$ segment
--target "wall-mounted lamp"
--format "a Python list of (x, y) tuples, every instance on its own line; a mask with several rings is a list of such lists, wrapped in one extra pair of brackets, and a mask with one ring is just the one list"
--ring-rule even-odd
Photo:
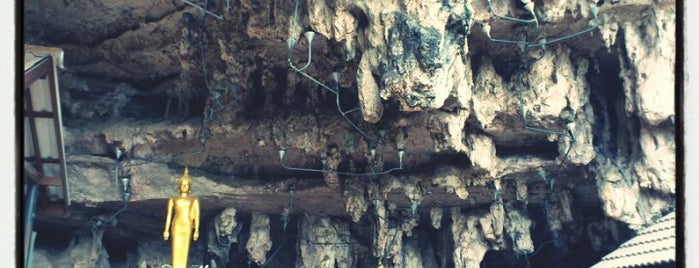
[(493, 196), (494, 202), (502, 202), (500, 195), (502, 188), (502, 181), (499, 179), (497, 179), (493, 181)]
[(286, 152), (286, 149), (279, 149), (278, 151), (279, 157), (279, 159), (282, 163)]
[(289, 48), (288, 54), (289, 54), (288, 58), (288, 62), (292, 68), (299, 72), (301, 72), (310, 66), (310, 65), (312, 58), (312, 42), (314, 38), (315, 34), (316, 33), (312, 31), (308, 31), (304, 33), (304, 36), (308, 42), (308, 60), (304, 66), (299, 68), (294, 65), (291, 60), (291, 53), (293, 49), (296, 45), (298, 40), (296, 37), (290, 37), (288, 42)]
[(308, 41), (308, 45), (310, 46), (314, 38), (315, 34), (315, 32), (311, 31), (306, 31), (304, 34), (304, 36), (307, 40)]
[(489, 24), (485, 23), (484, 23), (482, 27), (482, 30), (490, 40), (491, 37), (490, 33), (490, 29), (491, 29)]
[(323, 170), (326, 170), (327, 166), (327, 158), (324, 154), (321, 158), (321, 162), (323, 167)]
[(528, 11), (528, 12), (534, 16), (535, 16), (534, 7), (534, 3), (530, 0), (526, 0), (521, 2), (526, 2), (524, 6), (524, 9)]
[(131, 178), (127, 176), (128, 177), (124, 177), (120, 178), (120, 180), (122, 184), (122, 199), (124, 202), (128, 202), (130, 195), (130, 180)]
[(341, 75), (339, 72), (333, 72), (332, 75), (333, 79), (337, 85), (338, 83), (339, 85), (339, 82)]
[(116, 147), (115, 150), (115, 158), (117, 161), (120, 160), (121, 157), (123, 152), (119, 147)]
[(288, 48), (290, 52), (296, 45), (298, 40), (296, 37), (290, 37), (288, 40)]
[(401, 149), (398, 151), (399, 161), (399, 168), (402, 168), (403, 166), (403, 161), (404, 151), (405, 150)]

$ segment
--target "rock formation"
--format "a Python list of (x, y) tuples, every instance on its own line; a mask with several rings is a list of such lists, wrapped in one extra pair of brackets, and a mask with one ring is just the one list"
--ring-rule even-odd
[[(676, 1), (527, 1), (471, 0), (430, 1), (306, 0), (280, 1), (221, 0), (179, 1), (65, 1), (29, 0), (24, 2), (24, 43), (60, 47), (65, 51), (65, 69), (58, 74), (71, 205), (69, 217), (36, 216), (38, 235), (34, 266), (74, 264), (78, 267), (116, 267), (167, 264), (170, 252), (161, 235), (167, 202), (185, 166), (193, 179), (192, 194), (200, 197), (202, 212), (202, 239), (190, 251), (191, 264), (215, 263), (221, 267), (284, 265), (288, 267), (434, 267), (480, 267), (482, 262), (508, 255), (508, 262), (546, 267), (595, 264), (595, 257), (572, 258), (570, 251), (595, 256), (608, 252), (636, 231), (676, 208), (677, 148), (674, 91)], [(124, 206), (117, 176), (131, 177), (131, 193), (126, 210), (90, 240), (76, 230), (93, 228), (92, 217), (112, 215)], [(67, 245), (40, 232), (74, 232), (75, 242)], [(531, 254), (542, 248), (558, 252), (553, 259)], [(506, 18), (530, 19), (536, 16), (536, 25)], [(132, 245), (117, 250), (110, 243)]]

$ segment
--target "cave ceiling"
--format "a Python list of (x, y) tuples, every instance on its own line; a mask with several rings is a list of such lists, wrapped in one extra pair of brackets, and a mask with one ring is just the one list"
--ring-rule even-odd
[[(126, 236), (159, 235), (167, 197), (175, 194), (176, 184), (186, 166), (194, 180), (193, 193), (201, 198), (205, 216), (233, 206), (243, 213), (259, 212), (279, 216), (293, 198), (294, 214), (306, 212), (358, 220), (376, 199), (391, 201), (400, 209), (416, 205), (421, 212), (434, 207), (486, 208), (496, 199), (543, 207), (554, 189), (570, 190), (580, 211), (603, 208), (617, 219), (640, 226), (674, 204), (674, 168), (674, 161), (661, 161), (662, 156), (674, 158), (674, 109), (664, 94), (652, 89), (642, 95), (642, 87), (652, 88), (675, 78), (665, 68), (674, 64), (674, 1), (536, 1), (537, 27), (495, 16), (531, 18), (521, 1), (493, 1), (491, 11), (486, 0), (462, 1), (423, 1), (223, 0), (193, 1), (199, 8), (179, 0), (23, 0), (23, 41), (28, 44), (63, 48), (65, 68), (58, 70), (71, 200), (70, 221), (48, 216), (41, 220), (83, 226), (96, 214), (108, 214), (122, 208), (114, 176), (131, 177), (130, 208), (121, 215), (120, 231)], [(610, 195), (642, 192), (653, 212), (642, 216), (628, 205), (609, 205)], [(635, 187), (604, 191), (607, 180), (616, 183), (628, 173), (639, 179)], [(308, 31), (316, 33), (311, 43), (303, 34)], [(555, 39), (589, 29), (564, 41)], [(488, 40), (493, 39), (514, 40), (515, 44)]]

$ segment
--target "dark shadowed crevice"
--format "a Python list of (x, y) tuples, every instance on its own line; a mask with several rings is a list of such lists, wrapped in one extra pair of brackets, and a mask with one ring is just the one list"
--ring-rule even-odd
[(45, 248), (51, 251), (59, 252), (65, 250), (72, 238), (76, 229), (74, 228), (63, 226), (55, 226), (51, 224), (45, 224), (40, 221), (36, 221), (35, 225), (35, 230), (37, 234), (35, 245), (35, 247), (40, 248)]
[(264, 89), (262, 85), (262, 70), (258, 69), (251, 74), (250, 78), (252, 81), (252, 87), (249, 91), (248, 98), (245, 103), (246, 112), (250, 114), (248, 115), (255, 116), (254, 113), (261, 111), (264, 107), (266, 98), (272, 96), (266, 96)]
[(352, 5), (352, 6), (348, 8), (348, 12), (357, 20), (357, 27), (359, 31), (363, 30), (368, 26), (370, 21), (366, 15), (361, 9), (356, 6)]
[(623, 82), (619, 76), (620, 72), (620, 67), (618, 59), (618, 55), (606, 52), (599, 52), (596, 64), (591, 64), (586, 75), (587, 80), (590, 85), (590, 102), (593, 108), (595, 116), (595, 121), (593, 125), (593, 132), (594, 136), (593, 143), (598, 152), (608, 157), (616, 158), (618, 154), (620, 147), (619, 143), (620, 131), (625, 132), (625, 129), (620, 129), (621, 123), (627, 120), (627, 116), (623, 109), (624, 105), (624, 95)]
[(139, 120), (142, 119), (156, 119), (163, 118), (166, 108), (167, 100), (165, 97), (158, 95), (142, 95), (140, 96), (136, 96), (130, 101), (132, 102), (128, 105), (132, 108), (123, 109), (120, 116), (134, 118)]
[(551, 142), (545, 139), (539, 139), (541, 140), (532, 141), (529, 143), (516, 146), (512, 146), (507, 144), (495, 144), (496, 152), (496, 156), (500, 158), (512, 157), (516, 157), (518, 156), (523, 157), (532, 156), (539, 157), (545, 159), (552, 160), (556, 158), (559, 154), (558, 149), (558, 144), (555, 142)]
[[(273, 91), (273, 96), (266, 96), (272, 98), (272, 104), (277, 107), (286, 107), (284, 98), (286, 94), (285, 95), (285, 90), (290, 90), (287, 87), (287, 69), (279, 67), (274, 67), (270, 70), (274, 77), (274, 88), (270, 90)], [(298, 99), (291, 102), (293, 104), (297, 103)], [(296, 97), (296, 94), (293, 96)]]
[(137, 246), (138, 242), (133, 239), (125, 239), (121, 237), (113, 237), (107, 234), (105, 234), (102, 241), (107, 252), (109, 256), (109, 261), (113, 264), (118, 263), (126, 265), (127, 261), (127, 257), (130, 252), (134, 252), (137, 250)]

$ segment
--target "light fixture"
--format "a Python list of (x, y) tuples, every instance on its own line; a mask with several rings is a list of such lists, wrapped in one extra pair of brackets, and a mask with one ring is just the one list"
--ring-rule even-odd
[(376, 197), (373, 201), (375, 209), (377, 212), (378, 215), (378, 211), (381, 204), (381, 200), (377, 198)]
[(309, 47), (311, 45), (315, 35), (315, 32), (311, 31), (308, 31), (304, 33), (304, 37), (307, 39)]
[(296, 45), (298, 40), (296, 37), (290, 37), (288, 41), (288, 48), (290, 52)]
[(286, 230), (287, 225), (289, 221), (290, 215), (291, 212), (289, 208), (283, 207), (282, 210), (281, 217), (283, 230)]
[(296, 67), (291, 60), (291, 57), (292, 51), (295, 47), (297, 43), (298, 39), (295, 37), (290, 37), (288, 43), (289, 41), (289, 46), (287, 62), (289, 63), (290, 67), (298, 72), (302, 72), (307, 68), (309, 67), (312, 60), (312, 41), (315, 35), (315, 32), (309, 31), (304, 33), (304, 37), (308, 40), (308, 60), (303, 67)]
[(524, 9), (528, 11), (534, 16), (535, 16), (534, 9), (534, 4), (533, 2), (529, 2), (524, 5)]
[(482, 30), (490, 40), (491, 37), (490, 32), (490, 25), (486, 23), (484, 23), (483, 27), (482, 25)]
[(402, 168), (403, 166), (403, 159), (404, 151), (405, 150), (401, 149), (398, 151), (399, 161), (399, 167)]
[(597, 19), (599, 9), (597, 5), (592, 5), (590, 8), (590, 10), (592, 14), (595, 19), (596, 21)]
[(211, 12), (205, 7), (200, 6), (194, 3), (187, 0), (180, 0), (187, 4), (198, 9), (202, 14), (205, 13), (210, 15), (218, 19), (219, 20), (223, 20), (223, 16), (222, 15), (218, 15)]
[(336, 84), (339, 84), (339, 82), (341, 74), (338, 72), (334, 72), (333, 71), (332, 76)]
[(416, 214), (418, 204), (415, 202), (411, 202), (410, 206), (410, 210), (411, 216), (415, 216)]
[(128, 202), (130, 195), (130, 177), (126, 176), (128, 177), (124, 177), (120, 178), (122, 185), (122, 199), (124, 202)]
[[(294, 8), (292, 23), (289, 31), (287, 61), (290, 68), (319, 86), (335, 95), (336, 105), (338, 111), (343, 118), (360, 134), (371, 144), (379, 143), (376, 139), (370, 136), (356, 125), (347, 115), (351, 113), (361, 111), (361, 107), (356, 107), (345, 111), (341, 108), (340, 101), (340, 87), (339, 83), (341, 78), (341, 72), (338, 71), (330, 73), (335, 84), (334, 87), (327, 85), (304, 71), (309, 67), (312, 61), (312, 43), (316, 33), (311, 30), (303, 32), (303, 36), (307, 41), (307, 47), (308, 51), (307, 60), (301, 67), (295, 65), (292, 59), (294, 49), (300, 38), (299, 33), (293, 30), (298, 29), (296, 24), (298, 20), (298, 9)], [(283, 158), (285, 154), (285, 149), (278, 149), (281, 166), (289, 170), (328, 173), (332, 173), (340, 175), (357, 176), (376, 176), (389, 173), (394, 171), (403, 169), (402, 164), (402, 158), (400, 167), (393, 168), (378, 172), (374, 171), (366, 173), (345, 172), (336, 170), (328, 170), (326, 166), (328, 160), (324, 157), (320, 157), (323, 164), (323, 169), (315, 169), (292, 167), (285, 165)], [(382, 140), (386, 138), (386, 130), (378, 130)], [(372, 157), (375, 157), (375, 151), (372, 151)], [(295, 5), (298, 6), (298, 0), (295, 0)], [(397, 148), (403, 148), (402, 145)]]
[(279, 156), (279, 160), (282, 161), (283, 161), (286, 151), (286, 149), (279, 149), (278, 152)]

